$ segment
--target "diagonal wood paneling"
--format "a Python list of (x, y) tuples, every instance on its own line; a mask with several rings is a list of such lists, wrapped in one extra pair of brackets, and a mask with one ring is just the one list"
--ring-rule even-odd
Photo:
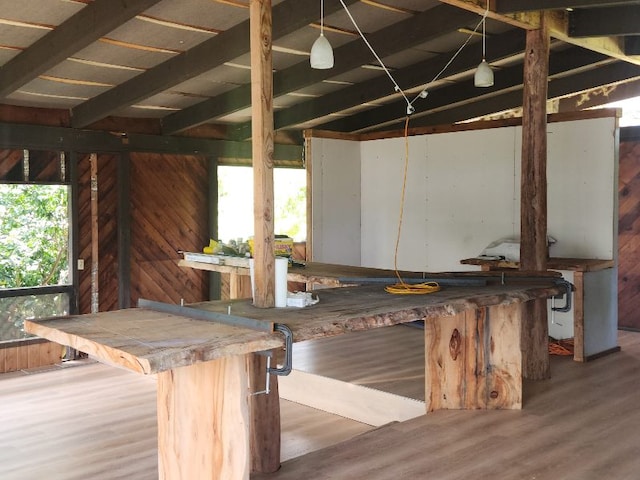
[(619, 153), (619, 263), (618, 286), (618, 322), (621, 327), (636, 329), (640, 330), (640, 169), (640, 142), (621, 142)]
[(132, 305), (136, 304), (139, 297), (179, 304), (181, 299), (188, 303), (208, 299), (208, 277), (205, 272), (177, 267), (181, 257), (179, 250), (199, 251), (208, 243), (207, 172), (207, 159), (195, 156), (178, 156), (140, 153), (131, 155), (131, 283)]

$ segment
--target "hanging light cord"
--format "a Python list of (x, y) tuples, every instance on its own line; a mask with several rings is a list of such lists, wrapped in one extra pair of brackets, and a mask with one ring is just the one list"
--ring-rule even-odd
[(362, 39), (381, 66), (393, 84), (395, 91), (399, 92), (407, 103), (409, 107), (411, 104), (408, 99), (404, 92), (400, 87), (393, 77), (388, 69), (364, 35), (351, 13), (344, 1), (340, 0), (340, 2), (351, 21), (354, 26)]
[[(389, 70), (384, 63), (361, 30), (346, 4), (343, 0), (339, 0), (343, 8), (360, 36), (393, 84), (396, 92), (400, 93), (407, 104), (407, 114), (410, 115), (414, 111), (413, 103), (419, 98), (426, 98), (427, 87), (436, 81), (446, 70), (466, 46), (482, 24), (483, 28), (483, 59), (485, 46), (484, 41), (484, 26), (489, 10), (489, 0), (487, 0), (487, 4), (485, 12), (481, 19), (471, 33), (446, 64), (430, 82), (428, 82), (421, 92), (410, 101), (405, 93), (396, 81)], [(323, 28), (323, 15), (321, 11), (321, 33)]]
[(321, 0), (321, 31), (320, 33), (322, 37), (324, 34), (324, 0)]

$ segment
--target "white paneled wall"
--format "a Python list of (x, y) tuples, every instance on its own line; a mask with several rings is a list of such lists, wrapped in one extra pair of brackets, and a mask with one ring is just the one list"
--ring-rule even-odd
[[(409, 158), (401, 239), (398, 257), (398, 268), (422, 271), (463, 270), (460, 259), (478, 255), (488, 243), (500, 238), (519, 236), (521, 126), (409, 137)], [(319, 261), (385, 268), (394, 268), (394, 251), (398, 229), (406, 150), (404, 137), (362, 142), (327, 139), (312, 139), (311, 146), (313, 187), (313, 259)], [(616, 117), (606, 117), (548, 124), (548, 230), (559, 242), (551, 248), (551, 256), (612, 259), (616, 251), (616, 199), (617, 186)]]

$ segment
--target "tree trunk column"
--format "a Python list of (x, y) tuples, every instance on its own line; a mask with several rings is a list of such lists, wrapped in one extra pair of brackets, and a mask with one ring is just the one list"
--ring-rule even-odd
[[(547, 239), (547, 181), (546, 174), (547, 150), (546, 113), (549, 47), (549, 35), (543, 15), (539, 29), (527, 31), (524, 64), (523, 113), (521, 170), (521, 230), (520, 269), (531, 271), (545, 271), (547, 267), (548, 248)], [(523, 350), (523, 377), (531, 379), (544, 379), (550, 376), (548, 349), (548, 330), (546, 300), (542, 299), (524, 303), (521, 345)]]

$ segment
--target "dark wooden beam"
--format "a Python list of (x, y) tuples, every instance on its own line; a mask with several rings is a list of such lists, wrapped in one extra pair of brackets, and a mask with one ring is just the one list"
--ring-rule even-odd
[(535, 11), (586, 8), (604, 7), (625, 5), (636, 4), (640, 4), (640, 0), (541, 0), (537, 1), (525, 0), (494, 0), (495, 12), (502, 14), (521, 12)]
[[(518, 88), (493, 96), (478, 97), (476, 101), (459, 105), (453, 108), (432, 113), (412, 119), (410, 124), (412, 128), (449, 124), (502, 111), (522, 107), (522, 89)], [(548, 98), (555, 98), (581, 90), (586, 90), (634, 78), (640, 76), (640, 67), (635, 65), (619, 61), (590, 71), (580, 71), (574, 74), (559, 77), (549, 82)], [(378, 130), (387, 130), (387, 126)]]
[[(427, 41), (466, 25), (478, 19), (477, 14), (445, 5), (440, 5), (398, 23), (369, 34), (367, 37), (381, 58)], [(328, 70), (312, 70), (306, 60), (274, 74), (274, 96), (279, 96), (322, 81), (327, 78), (336, 76), (375, 60), (363, 41), (359, 38), (334, 50), (335, 66)], [(218, 117), (246, 108), (250, 105), (250, 85), (245, 85), (165, 117), (163, 124), (163, 133), (172, 134)]]
[(640, 34), (640, 3), (639, 5), (621, 6), (606, 8), (576, 10), (569, 13), (569, 21), (568, 32), (569, 36), (574, 37), (615, 36), (632, 35), (636, 35)]
[[(208, 71), (224, 63), (249, 52), (250, 22), (247, 20), (190, 49), (83, 103), (72, 109), (72, 127), (82, 128), (106, 117), (120, 108), (139, 102), (171, 87)], [(274, 6), (274, 38), (280, 38), (318, 19), (318, 0), (289, 0)], [(326, 7), (326, 15), (340, 8), (339, 2), (329, 2)], [(347, 0), (348, 4), (357, 0)]]
[(160, 1), (156, 0), (120, 1), (116, 2), (109, 0), (95, 0), (84, 7), (77, 13), (55, 28), (28, 48), (10, 60), (0, 68), (0, 97), (4, 97), (16, 90), (95, 41), (137, 15)]
[[(473, 85), (472, 78), (452, 85), (445, 86), (433, 91), (424, 101), (415, 104), (417, 109), (415, 117), (421, 117), (423, 111), (437, 111), (458, 104), (472, 103), (478, 100), (480, 96), (494, 96), (501, 91), (520, 89), (523, 81), (522, 63), (496, 71), (494, 87), (479, 89)], [(336, 120), (320, 126), (319, 128), (343, 132), (355, 132), (370, 129), (375, 126), (393, 121), (401, 122), (404, 118), (404, 113), (401, 102), (397, 102), (365, 111), (347, 118)], [(550, 61), (550, 75), (563, 75), (573, 70), (580, 69), (610, 60), (604, 55), (577, 47), (572, 47), (563, 51), (552, 53)], [(420, 124), (419, 118), (411, 121), (411, 125)], [(472, 119), (474, 115), (458, 120)]]
[(122, 309), (131, 307), (131, 204), (130, 198), (131, 188), (131, 165), (129, 152), (122, 152), (118, 158), (117, 173), (117, 236), (118, 248), (117, 252), (118, 260), (118, 308)]
[[(243, 142), (174, 136), (160, 136), (139, 134), (117, 135), (105, 132), (59, 127), (24, 125), (0, 123), (0, 148), (28, 148), (32, 149), (95, 152), (148, 152), (172, 154), (194, 154), (211, 155), (216, 157), (250, 159), (252, 155), (252, 142)], [(279, 161), (285, 161), (289, 167), (292, 159), (302, 166), (302, 146), (275, 144), (273, 157), (277, 167)]]
[(624, 51), (625, 55), (636, 56), (640, 55), (640, 36), (629, 35), (624, 37)]
[[(286, 109), (278, 111), (274, 114), (274, 124), (276, 129), (284, 128), (318, 118), (393, 94), (393, 88), (386, 76), (380, 76), (370, 80), (347, 87), (311, 100), (300, 103)], [(434, 58), (419, 62), (408, 67), (399, 69), (393, 72), (394, 77), (401, 87), (406, 90), (422, 86), (440, 72), (450, 60), (455, 52), (448, 52)], [(525, 39), (524, 31), (516, 28), (503, 34), (492, 37), (491, 42), (493, 46), (487, 57), (490, 62), (516, 55), (524, 49)], [(472, 48), (463, 50), (446, 70), (447, 75), (453, 75), (461, 73), (477, 66), (479, 55), (477, 50)], [(250, 134), (250, 122), (246, 122), (232, 130), (231, 137), (237, 140), (249, 138)], [(414, 105), (420, 107), (421, 100)]]
[(558, 103), (558, 113), (575, 111), (603, 105), (623, 100), (640, 96), (640, 78), (611, 86), (597, 88), (562, 97)]

